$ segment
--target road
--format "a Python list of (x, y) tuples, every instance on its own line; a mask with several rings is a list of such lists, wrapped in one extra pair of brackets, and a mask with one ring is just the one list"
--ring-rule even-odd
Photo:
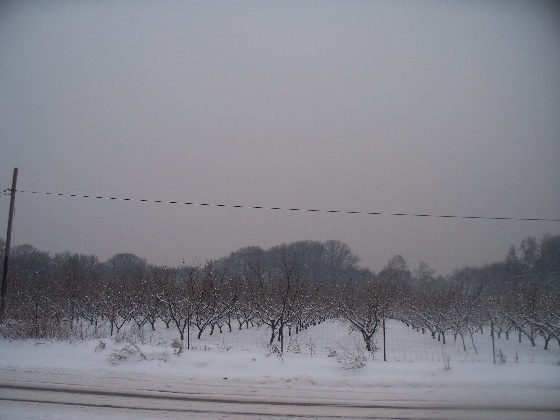
[(91, 386), (72, 384), (53, 384), (23, 380), (0, 380), (0, 419), (58, 419), (91, 418), (132, 419), (136, 420), (157, 418), (176, 419), (188, 418), (211, 419), (251, 419), (287, 419), (291, 418), (326, 419), (356, 419), (373, 418), (418, 419), (422, 418), (439, 419), (479, 419), (484, 418), (501, 419), (560, 419), (560, 405), (551, 393), (549, 404), (534, 404), (521, 395), (508, 397), (496, 402), (480, 399), (481, 395), (467, 395), (460, 402), (446, 397), (445, 390), (422, 389), (400, 390), (397, 395), (389, 389), (376, 389), (369, 392), (360, 391), (356, 393), (331, 389), (323, 390), (318, 397), (316, 392), (306, 395), (306, 389), (269, 389), (263, 390), (250, 386), (237, 386), (193, 385), (190, 390), (174, 391)]

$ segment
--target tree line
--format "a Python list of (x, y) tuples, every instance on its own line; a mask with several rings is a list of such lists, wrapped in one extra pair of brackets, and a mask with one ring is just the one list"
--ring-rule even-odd
[(550, 340), (560, 342), (560, 235), (546, 235), (540, 240), (530, 236), (509, 249), (503, 261), (480, 267), (464, 267), (445, 277), (437, 274), (426, 262), (411, 271), (402, 255), (395, 255), (378, 274), (359, 266), (360, 260), (347, 245), (339, 241), (302, 241), (276, 246), (266, 250), (259, 247), (245, 247), (221, 259), (198, 264), (169, 267), (153, 265), (133, 254), (118, 254), (101, 263), (96, 257), (66, 252), (52, 255), (26, 244), (12, 249), (6, 311), (0, 332), (8, 337), (66, 338), (80, 336), (79, 324), (85, 321), (96, 330), (105, 327), (112, 336), (131, 323), (139, 328), (156, 328), (159, 321), (176, 330), (179, 338), (189, 344), (204, 333), (263, 326), (269, 330), (269, 343), (283, 353), (285, 337), (328, 319), (341, 319), (360, 334), (368, 351), (375, 351), (374, 336), (386, 318), (397, 319), (437, 340), (461, 339), (466, 352), (466, 340), (475, 345), (472, 333), (490, 328), (499, 336), (516, 334), (517, 340), (528, 339), (534, 347), (538, 336), (543, 338), (547, 350)]

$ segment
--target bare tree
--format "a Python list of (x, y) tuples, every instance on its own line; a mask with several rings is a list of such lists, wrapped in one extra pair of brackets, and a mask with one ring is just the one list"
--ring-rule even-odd
[(330, 240), (324, 243), (325, 251), (325, 264), (328, 270), (328, 284), (335, 285), (339, 282), (344, 280), (351, 270), (356, 269), (360, 259), (358, 256), (353, 253), (348, 245), (340, 241), (334, 240)]
[(209, 325), (212, 329), (212, 333), (215, 325), (225, 322), (225, 318), (232, 312), (239, 295), (236, 283), (232, 280), (228, 280), (225, 275), (225, 270), (221, 269), (216, 269), (212, 262), (208, 262), (202, 271), (198, 284), (196, 298), (200, 305), (196, 305), (197, 310), (194, 311), (194, 323), (198, 329), (198, 338), (200, 339), (203, 332)]
[(256, 278), (255, 291), (255, 298), (253, 302), (256, 315), (260, 322), (270, 328), (271, 332), (270, 345), (277, 336), (280, 343), (280, 352), (284, 351), (284, 328), (289, 325), (295, 325), (297, 321), (297, 316), (305, 304), (308, 283), (303, 280), (297, 257), (285, 244), (271, 249), (273, 271), (262, 273)]
[[(158, 286), (157, 298), (163, 305), (164, 309), (161, 313), (167, 315), (179, 332), (181, 341), (184, 341), (185, 335), (185, 331), (190, 324), (193, 316), (195, 303), (193, 300), (193, 294), (191, 290), (191, 282), (196, 280), (196, 268), (191, 268), (186, 272), (187, 276), (184, 281), (178, 281), (173, 270), (165, 268), (161, 268), (154, 271), (157, 278)], [(188, 344), (190, 345), (190, 339)]]
[(396, 286), (377, 277), (372, 277), (368, 282), (356, 282), (350, 279), (339, 289), (338, 298), (338, 309), (341, 315), (349, 324), (351, 328), (360, 332), (363, 338), (367, 351), (373, 351), (375, 347), (373, 340), (374, 335), (380, 326), (384, 318), (389, 314), (395, 300), (396, 292)]

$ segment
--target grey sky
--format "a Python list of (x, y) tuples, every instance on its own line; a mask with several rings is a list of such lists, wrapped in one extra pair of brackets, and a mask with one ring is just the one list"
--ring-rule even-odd
[[(0, 4), (0, 191), (10, 186), (13, 167), (19, 167), (18, 189), (109, 196), (231, 204), (371, 211), (525, 217), (560, 218), (560, 8), (555, 3), (517, 2), (101, 2), (17, 2)], [(119, 252), (132, 252), (160, 265), (218, 258), (246, 245), (271, 246), (290, 241), (338, 239), (347, 243), (362, 259), (362, 264), (378, 272), (394, 254), (402, 254), (412, 269), (425, 260), (443, 275), (459, 267), (503, 260), (509, 246), (530, 235), (560, 234), (560, 223), (470, 220), (306, 213), (186, 206), (50, 197), (22, 193), (17, 196), (13, 244), (27, 243), (51, 252), (69, 251), (97, 255), (102, 261)], [(9, 197), (0, 198), (0, 227), (5, 235)]]

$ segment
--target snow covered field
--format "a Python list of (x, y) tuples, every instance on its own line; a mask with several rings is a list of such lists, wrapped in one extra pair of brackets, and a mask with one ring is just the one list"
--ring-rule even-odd
[[(176, 409), (176, 402), (157, 405), (165, 412), (125, 408), (116, 403), (92, 403), (101, 389), (103, 398), (112, 392), (154, 392), (158, 395), (179, 395), (206, 399), (216, 406), (213, 397), (236, 403), (246, 401), (257, 418), (325, 418), (400, 417), (389, 407), (406, 406), (406, 418), (482, 418), (493, 412), (492, 418), (526, 418), (530, 411), (532, 418), (560, 418), (560, 347), (554, 342), (546, 352), (539, 341), (534, 349), (525, 338), (519, 344), (517, 335), (496, 339), (496, 350), (501, 350), (505, 363), (493, 365), (491, 341), (488, 332), (466, 338), (467, 353), (460, 338), (447, 337), (446, 345), (397, 321), (387, 323), (387, 362), (383, 361), (382, 337), (378, 336), (376, 342), (379, 349), (362, 368), (349, 369), (339, 360), (345, 348), (350, 356), (359, 356), (360, 338), (333, 320), (310, 328), (286, 341), (287, 351), (281, 356), (273, 352), (267, 344), (268, 330), (255, 328), (203, 335), (201, 340), (191, 337), (191, 348), (177, 355), (172, 343), (178, 333), (161, 325), (154, 333), (147, 328), (140, 334), (123, 328), (121, 338), (91, 338), (70, 343), (39, 340), (12, 341), (0, 340), (0, 418), (96, 418), (104, 412), (112, 418), (153, 418), (156, 414), (171, 418), (199, 418), (248, 417), (249, 413), (222, 407), (216, 411), (194, 407), (190, 401), (189, 409)], [(54, 398), (52, 392), (41, 397), (42, 387), (84, 388), (89, 402), (44, 404)], [(455, 407), (458, 411), (437, 411), (446, 407)], [(286, 403), (293, 403), (290, 410), (283, 412)], [(272, 402), (278, 410), (263, 407)], [(62, 393), (57, 390), (56, 398), (62, 398)], [(421, 411), (411, 411), (411, 405)]]

